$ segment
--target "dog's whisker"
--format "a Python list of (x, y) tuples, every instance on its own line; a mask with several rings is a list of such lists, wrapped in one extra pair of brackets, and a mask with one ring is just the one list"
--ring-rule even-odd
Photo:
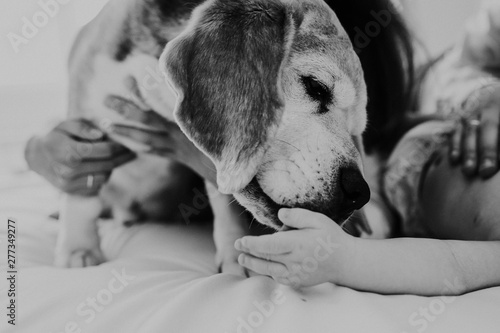
[(283, 143), (284, 143), (294, 148), (298, 151), (300, 151), (300, 149), (299, 148), (284, 140), (278, 139), (276, 140)]
[(215, 172), (217, 171), (215, 167), (212, 166), (214, 165), (210, 165), (204, 162), (202, 162), (203, 165), (212, 171), (216, 171)]
[(347, 223), (351, 222), (351, 217), (347, 218), (341, 225), (340, 223), (340, 226), (342, 229), (343, 230), (346, 232), (348, 232), (348, 228), (347, 230), (346, 227)]
[(348, 222), (349, 221), (344, 221), (344, 222), (340, 224), (340, 227), (345, 230), (345, 226)]
[[(294, 161), (289, 160), (290, 163), (294, 164), (297, 168), (297, 169), (303, 173), (304, 173), (301, 168), (297, 163), (298, 162)], [(302, 153), (301, 154), (303, 157)]]
[(251, 222), (250, 220), (249, 228), (251, 228), (253, 224), (253, 223), (255, 220), (255, 218), (252, 218)]
[(341, 227), (344, 232), (349, 233), (349, 230), (343, 226)]

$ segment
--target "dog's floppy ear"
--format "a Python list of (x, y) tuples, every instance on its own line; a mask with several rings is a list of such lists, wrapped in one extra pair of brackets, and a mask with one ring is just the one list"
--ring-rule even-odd
[(282, 68), (287, 60), (298, 22), (287, 6), (276, 0), (210, 0), (194, 11), (188, 28), (178, 37), (168, 44), (161, 58), (160, 65), (178, 96), (175, 117), (185, 134), (205, 153), (211, 158), (217, 168), (217, 179), (219, 190), (224, 193), (235, 193), (243, 189), (255, 175), (270, 140), (274, 137), (280, 122), (284, 106), (281, 79)]

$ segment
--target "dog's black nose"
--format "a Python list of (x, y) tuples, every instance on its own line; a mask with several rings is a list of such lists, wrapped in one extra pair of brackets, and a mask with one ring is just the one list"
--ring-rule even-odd
[(341, 209), (344, 214), (348, 214), (363, 207), (370, 199), (370, 190), (368, 185), (357, 167), (349, 167), (347, 168), (341, 169), (340, 180), (340, 186), (342, 191), (343, 197), (341, 205)]

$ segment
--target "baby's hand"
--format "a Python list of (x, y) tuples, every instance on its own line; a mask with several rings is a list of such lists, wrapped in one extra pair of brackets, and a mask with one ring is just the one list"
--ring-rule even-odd
[(275, 234), (256, 237), (250, 236), (237, 240), (235, 244), (237, 250), (244, 252), (239, 258), (239, 264), (259, 274), (270, 276), (279, 283), (297, 288), (312, 286), (328, 282), (335, 283), (349, 266), (349, 260), (353, 254), (355, 238), (345, 233), (339, 225), (324, 215), (301, 209), (281, 209), (278, 216), (285, 225), (296, 230), (283, 231)]

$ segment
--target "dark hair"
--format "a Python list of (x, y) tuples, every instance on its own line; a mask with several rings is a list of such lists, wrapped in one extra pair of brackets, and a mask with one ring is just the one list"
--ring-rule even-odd
[(403, 19), (390, 0), (327, 0), (328, 5), (333, 9), (350, 38), (360, 58), (365, 74), (368, 91), (368, 127), (364, 137), (365, 146), (367, 153), (376, 153), (386, 156), (390, 153), (397, 142), (408, 129), (406, 115), (410, 113), (414, 78), (414, 53), (411, 35)]

